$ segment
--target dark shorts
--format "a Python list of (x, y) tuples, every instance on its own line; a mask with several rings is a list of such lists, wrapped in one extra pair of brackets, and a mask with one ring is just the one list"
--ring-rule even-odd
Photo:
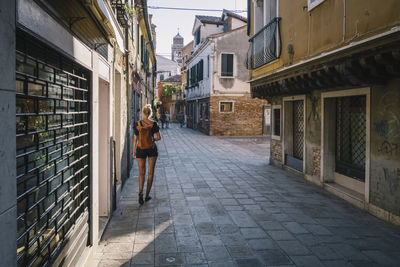
[(157, 147), (155, 144), (154, 148), (148, 149), (141, 149), (137, 148), (136, 153), (136, 157), (139, 158), (156, 157), (158, 157), (158, 152)]

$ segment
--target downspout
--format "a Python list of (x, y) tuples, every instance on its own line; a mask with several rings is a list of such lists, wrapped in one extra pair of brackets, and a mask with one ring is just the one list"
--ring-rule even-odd
[(216, 55), (215, 46), (215, 41), (211, 39), (209, 39), (211, 43), (211, 53), (213, 61), (212, 67), (213, 67), (212, 73), (211, 71), (212, 77), (210, 74), (210, 80), (211, 84), (210, 89), (210, 97), (211, 95), (211, 91), (213, 95), (214, 93), (215, 95), (215, 87), (214, 78), (214, 74), (218, 74), (217, 70), (218, 70), (217, 66), (218, 62), (217, 63), (218, 59)]
[(125, 65), (126, 81), (126, 99), (127, 117), (127, 121), (125, 143), (126, 144), (128, 153), (127, 154), (127, 178), (129, 177), (130, 169), (130, 157), (131, 153), (130, 149), (131, 131), (131, 114), (129, 106), (130, 106), (130, 97), (129, 99), (130, 92), (130, 88), (129, 83), (130, 79), (129, 70), (129, 55), (130, 51), (129, 50), (129, 27), (128, 25), (125, 29), (125, 61), (126, 67)]
[(345, 40), (346, 30), (346, 0), (343, 0), (344, 9), (343, 20), (343, 33), (342, 42), (346, 41)]
[[(112, 175), (113, 179), (112, 186), (113, 184), (112, 199), (112, 211), (116, 210), (116, 204), (117, 199), (116, 194), (117, 181), (116, 166), (116, 146), (114, 137), (115, 135), (115, 115), (114, 117), (115, 111), (115, 65), (116, 51), (116, 47), (117, 43), (115, 39), (112, 40), (113, 49), (112, 70), (112, 91), (111, 89), (112, 95), (112, 104), (113, 102), (112, 108), (113, 108), (112, 112), (113, 116), (112, 117), (113, 121), (112, 126), (112, 135), (110, 144), (113, 158), (114, 159), (111, 164), (113, 165), (112, 170)], [(112, 216), (113, 212), (111, 212), (110, 217)]]

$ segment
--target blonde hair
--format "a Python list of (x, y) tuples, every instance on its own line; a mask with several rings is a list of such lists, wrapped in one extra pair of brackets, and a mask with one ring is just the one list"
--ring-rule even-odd
[(142, 111), (145, 116), (150, 117), (151, 117), (152, 113), (152, 109), (150, 104), (148, 104), (144, 106)]

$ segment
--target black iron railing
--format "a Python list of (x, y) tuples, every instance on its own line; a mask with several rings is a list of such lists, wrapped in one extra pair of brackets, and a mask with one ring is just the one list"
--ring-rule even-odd
[(273, 19), (252, 37), (249, 39), (250, 45), (247, 55), (246, 60), (246, 65), (247, 69), (255, 69), (264, 65), (280, 57), (281, 51), (281, 40), (280, 36), (279, 23), (281, 19), (279, 16)]
[(127, 27), (128, 25), (129, 16), (126, 9), (127, 7), (125, 3), (124, 4), (122, 0), (111, 0), (111, 6), (115, 9), (114, 11), (118, 21), (123, 28)]

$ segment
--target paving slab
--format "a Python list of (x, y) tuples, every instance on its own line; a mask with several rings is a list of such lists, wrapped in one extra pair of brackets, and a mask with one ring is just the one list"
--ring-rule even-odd
[(153, 199), (142, 206), (137, 203), (138, 189), (138, 171), (136, 165), (132, 168), (129, 179), (125, 182), (117, 210), (115, 210), (94, 256), (98, 266), (221, 266), (349, 266), (400, 266), (400, 228), (378, 219), (296, 176), (268, 164), (269, 139), (264, 137), (214, 137), (172, 124), (170, 128), (161, 130), (162, 140), (158, 142), (159, 156), (156, 166), (152, 195)]

